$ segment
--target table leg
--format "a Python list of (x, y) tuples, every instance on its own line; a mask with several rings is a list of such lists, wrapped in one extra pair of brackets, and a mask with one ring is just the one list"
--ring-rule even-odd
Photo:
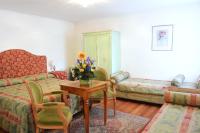
[(69, 95), (68, 91), (63, 91), (63, 100), (66, 106), (69, 106), (70, 105), (68, 97), (69, 97)]
[(104, 90), (104, 125), (106, 125), (107, 119), (107, 90), (108, 89)]
[(84, 99), (86, 98), (83, 99), (84, 101), (83, 100), (84, 104), (84, 108), (83, 106), (84, 110), (85, 124), (85, 129), (86, 133), (89, 133), (89, 102), (88, 98)]

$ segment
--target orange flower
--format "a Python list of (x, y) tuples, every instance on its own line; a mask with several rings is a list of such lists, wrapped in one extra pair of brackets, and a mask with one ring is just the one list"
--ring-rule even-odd
[(86, 54), (84, 52), (80, 52), (78, 55), (78, 58), (81, 59), (85, 59), (86, 58)]

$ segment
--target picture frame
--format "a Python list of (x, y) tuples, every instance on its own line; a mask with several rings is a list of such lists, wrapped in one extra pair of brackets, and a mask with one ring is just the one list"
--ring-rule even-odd
[(152, 48), (151, 46), (152, 51), (172, 51), (173, 49), (173, 25), (171, 24), (169, 25), (162, 25), (152, 26)]

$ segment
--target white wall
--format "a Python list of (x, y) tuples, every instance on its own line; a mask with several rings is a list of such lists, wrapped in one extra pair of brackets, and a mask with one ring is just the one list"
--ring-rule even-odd
[(74, 26), (73, 24), (68, 22), (42, 17), (31, 15), (27, 15), (10, 11), (4, 10), (0, 10), (0, 51), (3, 51), (9, 49), (23, 49), (29, 51), (34, 54), (39, 55), (46, 55), (49, 63), (49, 61), (53, 61), (56, 66), (57, 70), (62, 70), (66, 69), (66, 67), (70, 62), (71, 58), (69, 53), (72, 48), (71, 44), (73, 37), (72, 39), (73, 34)]
[[(181, 73), (186, 76), (186, 81), (195, 81), (197, 77), (200, 73), (200, 63), (199, 59), (200, 47), (200, 5), (189, 5), (186, 7), (176, 7), (165, 9), (161, 9), (153, 11), (149, 11), (141, 13), (133, 14), (129, 16), (124, 17), (99, 19), (82, 22), (76, 24), (76, 47), (73, 49), (77, 51), (81, 49), (81, 33), (85, 32), (96, 31), (108, 30), (109, 29), (116, 30), (121, 32), (121, 52), (122, 54), (121, 59), (122, 63), (121, 65), (121, 69), (130, 72), (132, 77), (136, 77), (156, 79), (167, 80), (171, 80), (176, 74)], [(173, 24), (174, 26), (173, 51), (151, 51), (152, 26), (157, 25), (165, 25), (167, 24)]]

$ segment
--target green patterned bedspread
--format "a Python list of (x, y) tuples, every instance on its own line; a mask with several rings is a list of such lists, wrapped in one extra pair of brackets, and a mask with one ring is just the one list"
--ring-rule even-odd
[(136, 93), (145, 94), (158, 95), (162, 95), (160, 96), (164, 95), (164, 91), (165, 89), (164, 87), (170, 86), (170, 82), (166, 81), (154, 80), (145, 79), (133, 78), (128, 78), (130, 79), (123, 80), (123, 81), (118, 83), (117, 87), (117, 91), (125, 92), (130, 93)]
[(198, 107), (186, 106), (179, 105), (175, 104), (165, 103), (162, 107), (145, 128), (142, 133), (200, 133), (200, 110)]
[[(30, 133), (34, 132), (34, 126), (33, 121), (32, 112), (30, 104), (30, 98), (27, 90), (24, 83), (20, 84), (12, 85), (10, 86), (0, 87), (0, 127), (6, 131), (10, 132), (11, 133)], [(38, 83), (42, 86), (44, 93), (48, 93), (53, 91), (60, 90), (60, 88), (59, 84), (61, 80), (54, 78), (49, 78), (45, 79), (36, 81)], [(80, 99), (78, 96), (74, 95), (70, 95), (71, 107), (71, 109), (72, 113), (77, 113), (80, 109)], [(57, 94), (55, 95), (47, 96), (46, 95), (44, 100), (45, 102), (50, 101), (59, 101), (61, 100), (61, 96)]]

